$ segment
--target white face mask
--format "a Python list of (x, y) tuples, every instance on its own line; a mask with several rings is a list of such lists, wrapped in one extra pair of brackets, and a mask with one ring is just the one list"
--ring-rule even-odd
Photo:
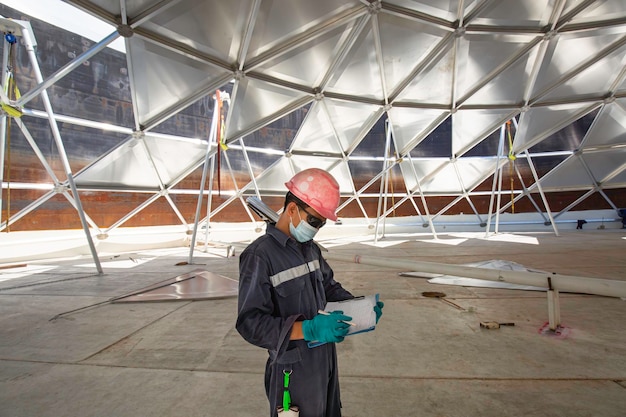
[(307, 242), (313, 239), (319, 229), (317, 229), (312, 226), (305, 221), (303, 221), (300, 215), (300, 211), (298, 209), (298, 217), (301, 219), (297, 227), (294, 227), (292, 219), (290, 218), (289, 230), (292, 237), (301, 243)]

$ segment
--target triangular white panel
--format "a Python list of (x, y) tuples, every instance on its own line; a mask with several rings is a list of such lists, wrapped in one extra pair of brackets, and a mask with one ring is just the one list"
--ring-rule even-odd
[(624, 78), (624, 79), (621, 83), (617, 90), (620, 91), (626, 91), (626, 78)]
[(292, 144), (291, 151), (302, 151), (340, 154), (342, 151), (335, 129), (331, 122), (324, 105), (322, 101), (317, 101), (311, 107)]
[(614, 82), (616, 77), (615, 68), (624, 68), (626, 65), (626, 46), (619, 49), (615, 52), (595, 63), (574, 77), (570, 79), (545, 95), (541, 97), (540, 102), (551, 102), (561, 100), (565, 98), (593, 96), (597, 96), (599, 92), (608, 91)]
[[(92, 3), (98, 7), (109, 12), (113, 16), (120, 16), (121, 10), (120, 2), (113, 1), (107, 0), (93, 0), (89, 2)], [(135, 0), (127, 3), (126, 5), (127, 13), (130, 15), (134, 15), (138, 14), (142, 12), (148, 7), (152, 6), (154, 4), (153, 0)]]
[(475, 146), (479, 141), (487, 136), (509, 119), (510, 111), (506, 110), (460, 110), (452, 115), (452, 125), (453, 129), (452, 140), (452, 149), (453, 155), (459, 156)]
[(556, 132), (566, 125), (583, 116), (584, 111), (591, 110), (587, 102), (582, 104), (573, 104), (559, 105), (531, 108), (526, 112), (521, 114), (520, 120), (514, 143), (513, 149), (516, 153), (528, 148), (544, 139), (550, 134)]
[(227, 71), (177, 53), (165, 48), (143, 40), (137, 37), (130, 38), (131, 46), (128, 52), (135, 72), (134, 85), (136, 92), (140, 125), (170, 108), (196, 94), (209, 86), (210, 80), (218, 79), (227, 75)]
[(344, 162), (335, 158), (331, 158), (297, 155), (293, 155), (281, 159), (275, 164), (263, 172), (256, 180), (257, 185), (261, 191), (272, 194), (284, 194), (288, 191), (284, 185), (296, 173), (309, 168), (319, 168), (329, 171), (335, 178), (339, 184), (341, 193), (353, 193), (353, 188), (350, 175), (348, 168)]
[[(384, 14), (378, 14), (378, 20), (386, 86), (389, 91), (393, 91), (399, 82), (403, 81), (410, 73), (424, 58), (431, 49), (448, 33), (434, 26), (419, 23), (392, 15)], [(404, 42), (397, 41), (402, 38)]]
[(537, 77), (532, 94), (533, 98), (562, 78), (564, 74), (575, 68), (579, 65), (589, 60), (602, 49), (625, 35), (614, 30), (606, 31), (593, 30), (595, 31), (585, 31), (570, 33), (562, 33), (550, 40), (546, 53)]
[[(351, 51), (343, 60), (338, 67), (329, 81), (327, 90), (336, 93), (361, 96), (379, 100), (383, 100), (383, 94), (381, 74), (377, 59), (374, 39), (374, 35), (371, 31), (371, 26), (367, 26), (356, 41)], [(362, 87), (366, 85), (368, 86), (367, 91)]]
[(462, 103), (463, 105), (486, 106), (489, 104), (496, 105), (504, 105), (519, 106), (523, 103), (524, 93), (528, 79), (534, 60), (535, 54), (531, 53), (525, 55), (512, 64), (505, 70), (469, 97)]
[[(457, 18), (459, 1), (453, 0), (449, 0), (445, 1), (441, 0), (428, 0), (424, 1), (406, 0), (385, 0), (386, 3), (397, 5), (407, 9), (412, 10), (434, 16), (451, 21), (453, 21)], [(469, 2), (465, 2), (466, 6)]]
[(623, 18), (626, 14), (626, 3), (622, 0), (605, 0), (601, 1), (597, 1), (585, 8), (574, 16), (571, 23), (586, 23), (609, 19), (614, 19)]
[(166, 186), (170, 184), (190, 168), (198, 164), (199, 161), (203, 160), (207, 150), (207, 145), (206, 141), (188, 139), (166, 138), (155, 136), (151, 136), (147, 134), (144, 140), (161, 179)]
[[(120, 186), (136, 188), (152, 188), (159, 187), (159, 177), (165, 186), (167, 186), (204, 158), (207, 147), (206, 142), (198, 140), (177, 138), (166, 138), (158, 136), (146, 135), (144, 139), (145, 147), (141, 139), (132, 139), (112, 151), (76, 176), (76, 183), (81, 186), (103, 186), (108, 183), (116, 187)], [(149, 153), (145, 153), (147, 148)]]
[[(176, 3), (175, 7), (164, 7), (162, 11), (141, 26), (142, 28), (176, 42), (193, 47), (202, 53), (226, 62), (236, 60), (239, 46), (242, 40), (247, 17), (250, 12), (253, 3), (248, 0), (234, 0), (214, 2), (191, 0), (183, 0)], [(194, 22), (190, 22), (189, 16), (193, 16)], [(128, 0), (127, 4), (136, 2)]]
[(430, 109), (419, 109), (394, 107), (388, 112), (389, 118), (393, 127), (394, 140), (397, 148), (400, 152), (406, 152), (418, 144), (417, 138), (423, 139), (435, 126), (431, 125), (446, 112), (446, 111)]
[(558, 191), (572, 189), (583, 189), (593, 187), (594, 183), (578, 157), (572, 156), (563, 162), (539, 180), (544, 190), (549, 191)]
[(334, 0), (321, 0), (313, 2), (286, 0), (260, 1), (260, 8), (254, 24), (254, 30), (250, 40), (250, 45), (248, 49), (247, 59), (251, 59), (275, 47), (289, 39), (315, 28), (322, 22), (355, 6), (359, 2), (338, 2)]
[[(584, 148), (599, 146), (626, 144), (626, 99), (621, 99), (606, 105), (602, 110), (588, 132), (584, 144)], [(618, 105), (621, 101), (622, 106)]]
[(288, 191), (284, 185), (294, 174), (288, 158), (284, 157), (262, 172), (256, 179), (256, 183), (261, 193), (280, 195), (284, 195)]
[[(500, 0), (500, 1), (492, 3), (481, 11), (476, 18), (472, 20), (472, 24), (483, 25), (514, 26), (520, 27), (532, 25), (535, 26), (542, 26), (548, 24), (554, 2), (553, 0), (534, 0), (527, 2), (516, 0)], [(476, 7), (481, 2), (475, 2), (469, 1), (466, 10)]]
[(434, 64), (432, 68), (422, 72), (415, 77), (411, 82), (399, 95), (398, 99), (404, 101), (423, 104), (438, 104), (446, 106), (450, 106), (452, 101), (452, 82), (454, 74), (454, 55), (451, 50), (445, 54)]
[[(460, 194), (465, 191), (469, 191), (481, 183), (485, 178), (493, 173), (497, 163), (497, 158), (472, 157), (460, 158), (455, 162), (450, 160), (442, 169), (437, 170), (436, 174), (428, 174), (425, 178), (421, 180), (421, 188), (424, 193), (439, 194)], [(420, 166), (414, 163), (416, 170)], [(459, 182), (459, 176), (463, 182)]]
[(458, 194), (463, 192), (461, 184), (455, 170), (453, 161), (449, 161), (445, 166), (434, 175), (428, 175), (421, 183), (421, 188), (424, 193), (441, 194)]
[[(427, 191), (433, 191), (432, 187), (425, 188), (425, 183), (431, 184), (430, 183), (429, 179), (435, 171), (438, 175), (443, 171), (439, 171), (443, 168), (449, 166), (450, 160), (447, 158), (413, 158), (411, 159), (405, 158), (401, 161), (400, 166), (405, 182), (407, 189), (411, 192), (417, 192), (421, 189), (424, 193)], [(458, 179), (456, 182), (458, 189)]]
[(498, 157), (466, 157), (457, 159), (456, 165), (464, 187), (466, 191), (470, 191), (484, 181), (486, 177), (492, 175), (495, 170), (498, 161)]
[(292, 49), (269, 60), (255, 69), (281, 80), (306, 85), (312, 87), (316, 87), (320, 80), (327, 70), (335, 56), (339, 53), (339, 49), (343, 44), (346, 32), (351, 30), (354, 23), (352, 20), (348, 25), (341, 26), (319, 36), (312, 38)]
[(606, 188), (625, 188), (626, 186), (626, 167), (624, 167), (624, 169), (616, 175), (610, 179), (603, 183), (603, 187)]
[(582, 157), (589, 168), (595, 180), (601, 184), (615, 176), (619, 172), (626, 170), (626, 147), (621, 147), (600, 152), (584, 153)]
[(157, 175), (140, 139), (133, 138), (117, 147), (81, 172), (75, 176), (75, 181), (78, 187), (113, 188), (136, 188), (157, 190), (159, 187), (159, 183)]
[(242, 132), (252, 129), (253, 127), (260, 128), (259, 121), (270, 118), (270, 116), (282, 116), (281, 112), (290, 105), (308, 95), (295, 90), (286, 88), (278, 85), (247, 77), (244, 77), (237, 82), (236, 91), (229, 107), (227, 126), (227, 139), (233, 138)]
[(302, 150), (310, 152), (337, 153), (346, 152), (353, 148), (360, 132), (364, 129), (364, 124), (369, 122), (379, 109), (378, 106), (366, 104), (341, 101), (326, 98), (321, 101), (316, 102), (309, 111), (305, 120), (292, 145), (292, 151)]
[(367, 104), (328, 99), (324, 99), (323, 103), (329, 116), (335, 131), (337, 134), (343, 150), (346, 151), (353, 149), (357, 141), (361, 139), (359, 135), (365, 127), (368, 129), (375, 123), (378, 118), (376, 116), (380, 110), (379, 106)]
[(513, 36), (501, 35), (496, 37), (492, 35), (478, 34), (473, 34), (459, 39), (457, 57), (457, 77), (456, 81), (457, 89), (457, 96), (463, 97), (491, 72), (507, 62), (529, 43), (529, 37), (525, 36)]

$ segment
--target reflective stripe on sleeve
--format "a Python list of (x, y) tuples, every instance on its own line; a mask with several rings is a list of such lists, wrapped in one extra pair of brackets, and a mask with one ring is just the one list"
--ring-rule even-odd
[(320, 268), (319, 260), (314, 260), (309, 262), (280, 272), (270, 277), (272, 283), (274, 287), (288, 281), (302, 276), (316, 270)]

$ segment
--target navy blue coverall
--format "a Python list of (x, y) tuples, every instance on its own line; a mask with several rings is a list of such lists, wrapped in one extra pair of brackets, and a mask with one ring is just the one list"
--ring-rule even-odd
[(277, 407), (282, 406), (283, 384), (283, 371), (292, 371), (289, 388), (293, 405), (300, 406), (300, 417), (341, 417), (341, 408), (337, 364), (336, 346), (333, 342), (309, 349), (305, 340), (289, 340), (293, 322), (314, 318), (319, 309), (323, 309), (327, 301), (339, 301), (353, 298), (352, 294), (335, 281), (332, 269), (322, 257), (319, 247), (312, 241), (300, 244), (269, 223), (266, 234), (253, 242), (240, 254), (238, 313), (236, 328), (243, 338), (251, 344), (268, 349), (269, 355), (265, 372), (265, 387), (270, 406), (270, 416), (277, 416)]

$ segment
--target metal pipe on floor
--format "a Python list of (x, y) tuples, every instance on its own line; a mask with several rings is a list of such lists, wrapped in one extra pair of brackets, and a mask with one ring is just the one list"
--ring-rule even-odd
[(626, 281), (603, 279), (559, 274), (490, 269), (459, 265), (397, 259), (384, 258), (369, 256), (343, 254), (335, 252), (324, 252), (323, 256), (328, 260), (332, 260), (378, 266), (404, 270), (456, 276), (540, 287), (550, 288), (549, 280), (551, 283), (551, 289), (563, 292), (581, 293), (613, 297), (626, 298)]

